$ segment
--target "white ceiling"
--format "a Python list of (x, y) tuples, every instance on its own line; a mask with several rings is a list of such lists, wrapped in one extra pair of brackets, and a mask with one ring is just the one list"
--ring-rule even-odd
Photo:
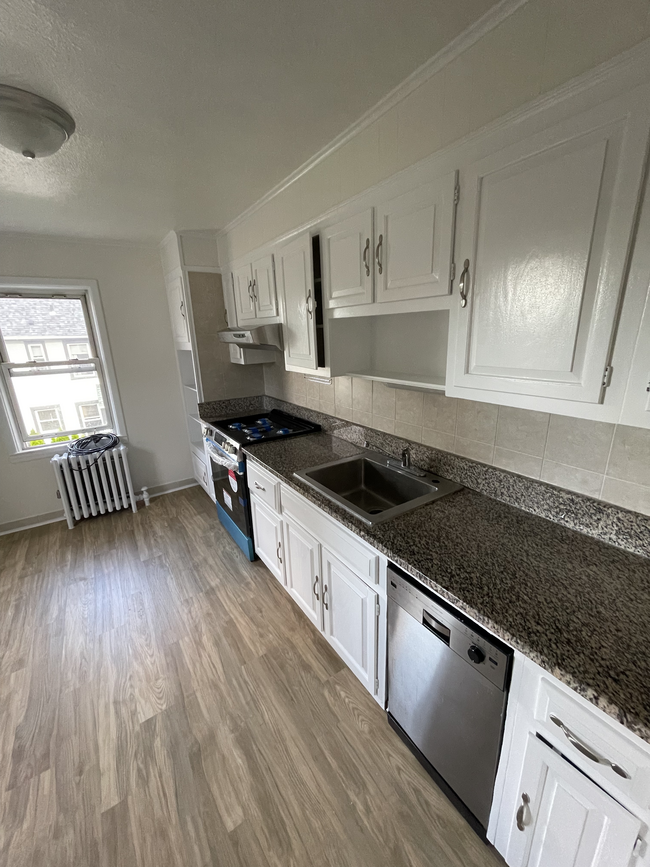
[(337, 135), (428, 58), (437, 52), (494, 4), (492, 0), (193, 0), (96, 0), (87, 4), (72, 0), (3, 0), (0, 39), (0, 82), (32, 90), (64, 106), (77, 120), (77, 132), (55, 157), (30, 162), (0, 147), (0, 230), (126, 239), (159, 239), (171, 228), (220, 228)]

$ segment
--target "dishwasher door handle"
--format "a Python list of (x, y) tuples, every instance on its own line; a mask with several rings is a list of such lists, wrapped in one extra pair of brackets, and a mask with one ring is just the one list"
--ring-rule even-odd
[(422, 619), (422, 625), (435, 635), (446, 644), (449, 645), (451, 632), (449, 628), (435, 618), (424, 609), (423, 608)]

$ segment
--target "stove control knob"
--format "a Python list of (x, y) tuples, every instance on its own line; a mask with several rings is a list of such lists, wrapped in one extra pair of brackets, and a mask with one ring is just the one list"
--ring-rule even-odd
[(482, 663), (485, 659), (485, 653), (479, 646), (475, 645), (471, 645), (467, 652), (467, 654), (470, 660), (475, 663), (478, 664)]

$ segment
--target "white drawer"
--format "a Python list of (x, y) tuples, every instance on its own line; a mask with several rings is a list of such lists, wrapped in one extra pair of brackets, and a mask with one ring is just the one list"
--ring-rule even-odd
[[(567, 757), (610, 793), (616, 790), (628, 796), (643, 809), (650, 809), (650, 745), (645, 745), (616, 721), (607, 717), (604, 713), (574, 692), (543, 674), (539, 681), (535, 706), (535, 720), (537, 730), (551, 741)], [(629, 775), (629, 779), (616, 772), (609, 763), (614, 763)], [(575, 739), (583, 746), (583, 751), (575, 746)], [(552, 717), (561, 722), (564, 729), (553, 721)], [(598, 762), (597, 756), (601, 757), (608, 763)], [(587, 756), (584, 750), (593, 753), (592, 757)]]
[(248, 459), (247, 464), (247, 470), (248, 486), (251, 492), (259, 499), (276, 512), (280, 511), (280, 481), (252, 461)]
[(385, 589), (386, 574), (385, 561), (378, 552), (286, 485), (281, 485), (282, 512), (289, 515), (311, 533), (368, 584)]

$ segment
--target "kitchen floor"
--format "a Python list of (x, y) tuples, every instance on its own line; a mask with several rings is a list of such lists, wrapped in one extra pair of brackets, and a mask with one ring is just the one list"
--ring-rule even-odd
[(382, 711), (260, 562), (249, 564), (218, 524), (213, 504), (198, 487), (154, 499), (149, 509), (91, 519), (69, 532), (64, 521), (0, 538), (0, 866), (5, 867), (208, 867), (326, 867), (401, 867), (490, 867), (504, 862), (476, 837), (388, 726)]

